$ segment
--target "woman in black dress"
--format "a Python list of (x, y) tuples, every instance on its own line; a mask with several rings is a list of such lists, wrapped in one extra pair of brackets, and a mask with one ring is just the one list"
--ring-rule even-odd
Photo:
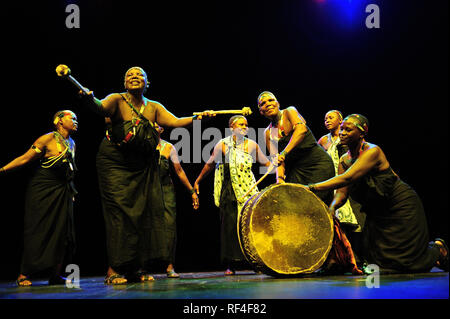
[[(159, 229), (160, 241), (165, 242), (166, 249), (162, 255), (162, 261), (167, 264), (166, 272), (168, 278), (179, 278), (179, 276), (175, 271), (174, 266), (176, 247), (176, 236), (177, 232), (176, 225), (176, 215), (177, 211), (176, 202), (176, 194), (172, 179), (173, 174), (177, 176), (182, 184), (186, 187), (191, 194), (193, 207), (196, 211), (199, 207), (199, 203), (198, 196), (188, 179), (182, 167), (175, 147), (170, 143), (160, 138), (157, 148), (160, 153), (159, 165), (160, 169), (160, 179), (161, 183), (164, 207), (164, 214), (163, 223), (159, 225), (154, 225)], [(155, 123), (155, 127), (160, 136), (164, 129)]]
[(160, 153), (156, 150), (159, 140), (158, 133), (154, 127), (154, 123), (169, 127), (183, 127), (191, 125), (194, 119), (211, 116), (209, 112), (203, 112), (201, 116), (189, 117), (177, 117), (167, 110), (161, 103), (148, 99), (144, 95), (149, 84), (146, 72), (141, 67), (132, 67), (125, 73), (124, 84), (126, 92), (110, 94), (102, 100), (97, 99), (91, 90), (87, 93), (81, 91), (85, 104), (98, 114), (111, 120), (107, 136), (100, 144), (96, 162), (100, 193), (105, 223), (108, 260), (109, 267), (105, 279), (105, 284), (123, 284), (129, 280), (142, 282), (154, 280), (147, 269), (152, 261), (162, 259), (166, 246), (159, 240), (159, 229), (154, 226), (164, 224), (163, 216), (164, 208), (158, 162)]
[(249, 191), (255, 183), (255, 179), (252, 170), (252, 164), (255, 158), (261, 164), (265, 166), (269, 166), (270, 162), (264, 155), (256, 142), (245, 137), (248, 130), (248, 124), (246, 118), (240, 115), (230, 117), (229, 126), (232, 131), (232, 135), (224, 138), (215, 145), (213, 153), (196, 180), (194, 186), (195, 191), (199, 194), (199, 184), (215, 167), (215, 178), (214, 193), (215, 205), (220, 208), (221, 230), (220, 240), (221, 248), (220, 253), (221, 261), (227, 268), (224, 275), (234, 275), (236, 267), (246, 261), (241, 249), (237, 233), (237, 223), (239, 213), (247, 199), (259, 191), (256, 187), (250, 192)]
[(0, 169), (0, 174), (16, 169), (40, 158), (40, 164), (32, 175), (26, 192), (25, 203), (24, 228), (24, 248), (19, 276), (16, 282), (18, 286), (32, 286), (31, 276), (39, 272), (51, 269), (52, 273), (48, 284), (61, 284), (66, 281), (61, 277), (63, 262), (70, 260), (74, 252), (75, 240), (73, 218), (73, 203), (76, 192), (73, 182), (74, 174), (76, 169), (74, 161), (75, 155), (75, 143), (70, 135), (78, 129), (77, 117), (72, 111), (64, 110), (56, 113), (53, 118), (55, 130), (38, 138), (27, 152), (16, 158)]
[[(265, 132), (266, 136), (266, 144), (269, 150), (270, 154), (278, 157), (277, 183), (286, 182), (300, 184), (306, 184), (318, 182), (335, 176), (335, 170), (332, 158), (326, 152), (317, 142), (311, 131), (306, 124), (305, 120), (300, 114), (296, 108), (292, 106), (282, 110), (278, 101), (272, 92), (264, 91), (258, 96), (258, 105), (260, 114), (272, 121)], [(357, 267), (355, 257), (350, 243), (341, 228), (338, 220), (333, 213), (334, 227), (334, 238), (332, 247), (324, 268), (328, 271), (358, 274), (363, 273)], [(333, 198), (333, 189), (328, 189), (315, 193), (325, 204), (329, 205)]]
[(441, 238), (429, 243), (426, 215), (421, 200), (412, 188), (401, 180), (398, 175), (394, 173), (382, 149), (377, 145), (364, 141), (368, 131), (368, 120), (363, 116), (356, 113), (346, 117), (341, 126), (340, 133), (341, 143), (348, 145), (349, 151), (341, 157), (339, 165), (339, 175), (320, 183), (307, 185), (312, 192), (334, 189), (338, 189), (329, 208), (332, 213), (344, 203), (349, 195), (361, 204), (367, 215), (365, 227), (363, 231), (363, 245), (362, 254), (368, 263), (378, 265), (381, 272), (418, 272), (429, 271), (434, 265), (448, 271), (448, 249), (445, 242)]
[[(334, 164), (331, 158), (318, 144), (313, 134), (306, 124), (305, 120), (300, 114), (296, 108), (292, 106), (282, 110), (281, 111), (279, 102), (271, 92), (265, 91), (258, 96), (258, 107), (261, 115), (267, 118), (271, 121), (265, 132), (266, 136), (266, 144), (271, 155), (278, 155), (278, 159), (277, 182), (288, 182), (292, 183), (305, 184), (317, 182), (333, 177), (335, 174)], [(330, 203), (333, 197), (333, 190), (317, 192), (317, 196), (323, 200), (326, 204)]]

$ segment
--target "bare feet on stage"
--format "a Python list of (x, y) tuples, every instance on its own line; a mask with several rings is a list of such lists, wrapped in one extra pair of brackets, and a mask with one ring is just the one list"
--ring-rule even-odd
[(127, 283), (127, 279), (122, 275), (120, 275), (114, 271), (111, 267), (109, 267), (107, 273), (107, 275), (104, 282), (109, 285), (110, 284), (114, 285), (125, 284)]
[(139, 282), (145, 282), (154, 281), (154, 277), (147, 272), (147, 271), (143, 269), (139, 269), (135, 274), (133, 277), (135, 276), (136, 277), (130, 280), (134, 282), (136, 281)]
[(139, 279), (140, 277), (140, 282), (143, 282), (154, 281), (154, 277), (149, 274), (145, 273), (141, 273)]
[(173, 264), (169, 264), (166, 270), (167, 276), (169, 278), (178, 278), (180, 277), (179, 274), (176, 273), (174, 269)]
[(235, 270), (232, 270), (228, 268), (225, 272), (224, 275), (226, 276), (230, 276), (235, 275)]
[(24, 287), (33, 285), (32, 284), (32, 283), (28, 278), (28, 277), (22, 274), (20, 274), (17, 279), (16, 282), (19, 287)]

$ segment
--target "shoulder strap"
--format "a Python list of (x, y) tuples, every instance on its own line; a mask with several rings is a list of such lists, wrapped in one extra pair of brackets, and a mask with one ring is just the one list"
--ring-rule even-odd
[(143, 119), (147, 120), (142, 114), (143, 108), (141, 108), (141, 112), (138, 112), (136, 108), (134, 107), (132, 103), (127, 100), (120, 92), (119, 94), (122, 98), (133, 110), (141, 119)]

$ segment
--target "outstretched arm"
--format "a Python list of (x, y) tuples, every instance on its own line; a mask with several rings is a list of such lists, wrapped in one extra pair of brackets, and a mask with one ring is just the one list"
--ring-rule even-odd
[(105, 99), (100, 100), (94, 96), (93, 91), (89, 91), (87, 94), (82, 91), (79, 91), (83, 98), (83, 102), (94, 112), (99, 115), (106, 117), (112, 117), (115, 113), (118, 106), (118, 102), (121, 98), (118, 93), (111, 94), (104, 98)]
[(156, 113), (156, 120), (159, 125), (165, 127), (183, 127), (188, 126), (192, 124), (194, 119), (200, 120), (204, 117), (214, 117), (215, 115), (211, 111), (207, 111), (203, 112), (199, 115), (186, 117), (180, 117), (182, 118), (177, 117), (170, 112), (161, 104), (157, 102)]
[(156, 120), (159, 125), (165, 127), (183, 127), (191, 125), (193, 122), (193, 117), (185, 117), (179, 118), (174, 115), (165, 108), (162, 104), (158, 103), (157, 102), (156, 113)]
[(32, 147), (27, 151), (23, 154), (10, 162), (0, 169), (0, 173), (3, 173), (17, 169), (39, 158), (45, 154), (46, 146), (48, 142), (52, 139), (52, 134), (47, 134), (40, 137), (34, 142)]
[(373, 147), (361, 153), (359, 157), (355, 162), (348, 170), (343, 173), (325, 181), (316, 184), (310, 185), (310, 189), (320, 191), (339, 188), (347, 186), (352, 183), (364, 176), (378, 165), (380, 160), (380, 155), (381, 151), (379, 147)]

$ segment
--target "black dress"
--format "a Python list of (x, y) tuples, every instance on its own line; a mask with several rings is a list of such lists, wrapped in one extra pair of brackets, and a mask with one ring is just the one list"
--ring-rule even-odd
[(241, 250), (237, 232), (238, 205), (235, 193), (233, 189), (232, 182), (230, 176), (230, 172), (229, 163), (224, 164), (224, 173), (221, 192), (219, 209), (220, 209), (221, 230), (220, 235), (220, 259), (222, 263), (229, 266), (233, 266), (233, 264), (245, 263), (246, 260)]
[(429, 243), (428, 227), (426, 217), (422, 203), (415, 191), (408, 185), (399, 179), (390, 168), (384, 171), (370, 173), (356, 183), (350, 186), (350, 196), (360, 203), (367, 216), (363, 236), (363, 246), (362, 253), (367, 262), (371, 264), (377, 264), (384, 272), (415, 272), (428, 271), (433, 267), (439, 256), (439, 248)]
[[(326, 180), (335, 176), (335, 170), (333, 162), (330, 156), (318, 145), (316, 140), (309, 128), (307, 127), (307, 132), (302, 142), (300, 143), (288, 153), (285, 159), (285, 180), (286, 182), (302, 184), (306, 185), (310, 183), (316, 183)], [(330, 204), (333, 198), (333, 190), (325, 191), (316, 192), (316, 195), (324, 201), (328, 205)], [(281, 137), (278, 142), (278, 149), (283, 150), (289, 142), (293, 133), (292, 131), (289, 135)]]
[(133, 138), (126, 143), (122, 143), (125, 136), (132, 130), (135, 124), (131, 121), (113, 124), (109, 131), (111, 135), (110, 139), (105, 138), (100, 145), (96, 162), (99, 185), (105, 224), (108, 259), (109, 265), (119, 272), (133, 271), (139, 268), (145, 268), (152, 259), (164, 258), (165, 242), (161, 240), (164, 230), (158, 226), (164, 224), (164, 209), (158, 161), (159, 153), (156, 149), (159, 139), (158, 133), (149, 121), (141, 118), (139, 123), (135, 128), (136, 132)]
[(160, 176), (163, 195), (164, 209), (165, 207), (164, 213), (163, 224), (156, 226), (161, 228), (160, 233), (163, 237), (162, 239), (165, 243), (166, 249), (161, 254), (162, 261), (169, 263), (174, 263), (175, 259), (176, 245), (176, 192), (170, 175), (172, 167), (171, 162), (166, 157), (162, 156), (160, 158)]
[(21, 274), (29, 275), (46, 270), (72, 258), (75, 248), (75, 236), (73, 218), (73, 197), (76, 193), (73, 183), (75, 165), (69, 152), (66, 153), (50, 165), (44, 165), (47, 159), (43, 159), (31, 178), (26, 191), (24, 225), (24, 248), (21, 265)]

